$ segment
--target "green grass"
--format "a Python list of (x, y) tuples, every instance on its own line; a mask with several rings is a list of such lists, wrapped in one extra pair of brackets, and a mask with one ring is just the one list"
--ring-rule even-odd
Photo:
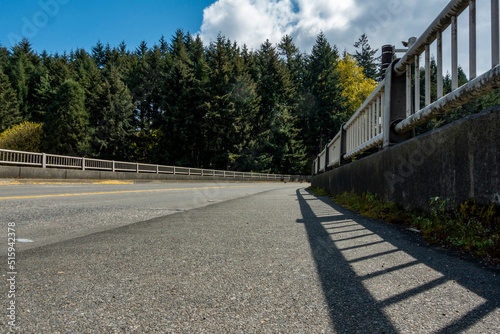
[(496, 259), (500, 258), (500, 208), (496, 205), (484, 206), (478, 205), (473, 198), (459, 205), (452, 205), (449, 200), (438, 197), (430, 198), (429, 213), (404, 210), (397, 205), (383, 200), (377, 195), (366, 193), (360, 195), (352, 193), (345, 193), (332, 196), (333, 201), (366, 217), (383, 220), (388, 222), (410, 226), (422, 231), (425, 238), (429, 243), (452, 246), (466, 251), (477, 257), (490, 258)]
[(328, 196), (329, 194), (325, 189), (321, 188), (318, 188), (310, 187), (306, 189), (312, 192), (317, 196)]

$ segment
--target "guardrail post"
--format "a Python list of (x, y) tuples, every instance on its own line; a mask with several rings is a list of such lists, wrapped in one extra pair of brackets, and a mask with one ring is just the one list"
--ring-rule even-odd
[(393, 66), (400, 60), (398, 58), (388, 66), (385, 75), (385, 106), (384, 110), (383, 145), (384, 148), (389, 147), (390, 145), (404, 141), (414, 136), (412, 131), (402, 134), (397, 134), (394, 130), (395, 125), (406, 118), (406, 75), (397, 76), (393, 70)]
[(327, 171), (329, 162), (329, 149), (328, 145), (329, 144), (325, 145), (325, 163), (324, 168), (325, 172)]
[(82, 170), (85, 170), (85, 158), (82, 158), (81, 167)]
[(115, 172), (115, 161), (112, 161), (112, 172)]
[(344, 159), (344, 155), (348, 152), (346, 152), (347, 148), (346, 142), (347, 138), (346, 134), (347, 132), (344, 127), (345, 126), (345, 122), (341, 127), (340, 132), (340, 149), (339, 166), (346, 164), (348, 162)]
[(42, 153), (42, 168), (46, 168), (47, 160), (46, 153)]
[(139, 163), (136, 163), (136, 173), (139, 173)]

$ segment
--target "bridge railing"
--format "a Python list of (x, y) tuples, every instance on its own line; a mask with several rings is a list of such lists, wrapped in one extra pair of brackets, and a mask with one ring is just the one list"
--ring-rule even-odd
[(290, 175), (242, 172), (219, 170), (195, 168), (149, 164), (117, 161), (106, 160), (58, 155), (42, 153), (38, 153), (0, 149), (0, 164), (27, 166), (46, 168), (65, 168), (85, 170), (96, 170), (116, 172), (147, 173), (198, 176), (216, 177), (239, 178), (262, 180), (285, 180), (308, 181), (310, 177), (302, 175)]
[[(390, 65), (385, 74), (385, 78), (362, 105), (318, 156), (313, 165), (313, 174), (318, 174), (331, 167), (340, 165), (375, 146), (385, 148), (413, 137), (413, 129), (430, 120), (492, 91), (500, 87), (500, 61), (499, 0), (491, 0), (491, 18), (489, 22), (491, 29), (491, 68), (477, 77), (476, 8), (476, 0), (452, 0), (442, 11), (418, 39), (413, 40), (405, 54)], [(459, 28), (468, 29), (469, 35), (468, 51), (469, 55), (469, 81), (460, 87), (458, 77), (458, 18), (468, 8), (468, 20), (460, 20), (469, 24)], [(450, 27), (451, 51), (450, 59), (451, 65), (451, 92), (444, 95), (443, 72), (443, 33)], [(431, 82), (431, 48), (434, 44), (436, 48), (437, 84), (434, 92)], [(420, 78), (420, 58), (424, 54), (424, 80), (423, 104), (421, 101)], [(437, 96), (436, 101), (431, 100), (433, 95)]]

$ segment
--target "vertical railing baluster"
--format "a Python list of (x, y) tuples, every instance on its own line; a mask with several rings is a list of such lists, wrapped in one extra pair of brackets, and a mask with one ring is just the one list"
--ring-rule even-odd
[(411, 70), (412, 66), (410, 65), (406, 65), (406, 117), (409, 117), (412, 113), (412, 79)]
[(414, 113), (418, 112), (420, 109), (420, 57), (418, 54), (416, 57), (415, 55), (415, 60), (414, 64), (415, 70), (415, 104)]
[(457, 17), (452, 15), (451, 20), (451, 53), (452, 59), (451, 63), (452, 67), (452, 90), (454, 90), (458, 88), (458, 36), (457, 21)]
[(470, 0), (469, 3), (469, 80), (475, 79), (476, 75), (476, 67), (477, 63), (476, 58), (476, 6), (476, 0)]
[(437, 60), (436, 58), (437, 66), (437, 99), (439, 99), (444, 96), (443, 95), (443, 68), (442, 47), (442, 33), (440, 30), (437, 34)]
[(366, 142), (369, 138), (369, 119), (370, 107), (369, 104), (365, 110), (365, 118), (364, 116), (365, 122), (365, 136), (362, 144)]
[(370, 116), (369, 130), (370, 128), (369, 137), (369, 141), (372, 137), (373, 139), (373, 135), (374, 129), (373, 130), (374, 123), (374, 112), (375, 104), (376, 103), (372, 102), (370, 104)]
[(381, 111), (380, 109), (381, 114), (381, 118), (380, 125), (381, 133), (383, 133), (385, 131), (384, 126), (384, 119), (385, 99), (385, 90), (383, 90), (381, 96)]
[(500, 55), (499, 48), (499, 4), (498, 0), (491, 0), (491, 34), (492, 56), (492, 68), (498, 65), (500, 61), (499, 56)]
[(431, 84), (430, 63), (430, 45), (426, 45), (425, 50), (425, 106), (428, 106), (431, 102)]

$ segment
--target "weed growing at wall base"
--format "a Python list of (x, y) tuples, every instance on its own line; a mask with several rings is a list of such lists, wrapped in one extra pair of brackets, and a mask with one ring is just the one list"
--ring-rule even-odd
[(404, 210), (397, 205), (383, 200), (377, 194), (364, 193), (360, 195), (346, 192), (342, 194), (336, 194), (332, 198), (335, 202), (357, 212), (366, 217), (383, 220), (393, 223), (412, 226), (422, 231), (425, 238), (429, 243), (450, 246), (466, 251), (477, 257), (488, 258), (500, 261), (500, 208), (495, 203), (488, 206), (483, 206), (476, 203), (475, 199), (471, 199), (459, 205), (454, 205), (446, 198), (434, 197), (430, 199), (429, 207), (430, 213), (419, 212)]

